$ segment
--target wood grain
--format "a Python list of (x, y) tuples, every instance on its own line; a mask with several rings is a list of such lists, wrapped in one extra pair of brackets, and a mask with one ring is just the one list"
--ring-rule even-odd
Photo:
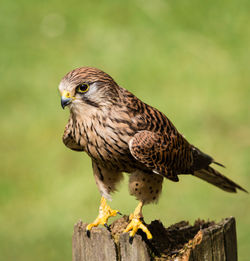
[(149, 261), (153, 260), (158, 261), (170, 260), (183, 261), (237, 261), (237, 249), (236, 226), (234, 217), (225, 218), (220, 223), (211, 222), (207, 222), (199, 220), (192, 226), (187, 222), (183, 221), (166, 228), (158, 221), (153, 221), (148, 227), (152, 232), (153, 236), (153, 240), (149, 242), (145, 239), (143, 234), (137, 234), (131, 244), (129, 241), (129, 237), (128, 233), (122, 233), (128, 219), (126, 216), (117, 220), (110, 226), (111, 231), (100, 227), (92, 229), (89, 238), (86, 233), (86, 225), (79, 221), (75, 226), (72, 240), (73, 246), (73, 261)]

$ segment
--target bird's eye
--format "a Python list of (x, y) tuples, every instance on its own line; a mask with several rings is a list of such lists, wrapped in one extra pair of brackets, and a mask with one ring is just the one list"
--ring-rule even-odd
[(89, 89), (89, 85), (87, 83), (83, 83), (77, 86), (77, 91), (81, 93), (84, 93), (88, 91)]

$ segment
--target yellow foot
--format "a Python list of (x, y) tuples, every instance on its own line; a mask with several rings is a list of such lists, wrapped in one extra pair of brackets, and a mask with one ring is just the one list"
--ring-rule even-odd
[(135, 210), (133, 214), (131, 214), (129, 218), (130, 222), (127, 226), (125, 230), (124, 229), (124, 233), (131, 231), (129, 235), (129, 241), (131, 244), (135, 235), (138, 230), (139, 229), (140, 229), (146, 234), (147, 238), (147, 239), (151, 240), (152, 239), (152, 235), (148, 229), (142, 222), (142, 215), (141, 211), (142, 207), (143, 204), (141, 202)]
[(113, 210), (107, 205), (106, 200), (103, 196), (101, 199), (101, 203), (99, 209), (99, 214), (93, 223), (91, 223), (87, 226), (86, 231), (88, 236), (90, 236), (90, 231), (92, 228), (97, 226), (101, 224), (102, 225), (104, 225), (108, 230), (109, 228), (107, 222), (109, 217), (113, 217), (117, 215), (118, 214), (122, 214), (117, 210)]

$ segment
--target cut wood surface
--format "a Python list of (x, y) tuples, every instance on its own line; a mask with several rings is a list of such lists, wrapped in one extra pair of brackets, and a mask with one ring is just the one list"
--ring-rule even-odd
[(181, 261), (237, 261), (237, 245), (235, 219), (232, 217), (223, 219), (219, 224), (212, 221), (206, 222), (202, 220), (196, 220), (193, 226), (184, 220), (167, 228), (164, 227), (160, 221), (154, 221), (147, 225), (153, 236), (152, 240), (148, 241), (143, 233), (139, 231), (131, 244), (129, 241), (129, 233), (122, 233), (128, 223), (128, 217), (125, 216), (113, 222), (110, 226), (110, 231), (103, 227), (92, 228), (89, 238), (86, 233), (86, 224), (79, 222), (75, 225), (72, 243), (73, 243), (73, 261), (152, 261), (150, 260), (160, 261), (170, 260)]

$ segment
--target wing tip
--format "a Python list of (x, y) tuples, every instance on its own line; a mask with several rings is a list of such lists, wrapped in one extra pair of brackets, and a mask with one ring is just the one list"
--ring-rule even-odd
[(221, 167), (226, 168), (225, 165), (222, 164), (213, 160), (212, 163), (213, 163)]

